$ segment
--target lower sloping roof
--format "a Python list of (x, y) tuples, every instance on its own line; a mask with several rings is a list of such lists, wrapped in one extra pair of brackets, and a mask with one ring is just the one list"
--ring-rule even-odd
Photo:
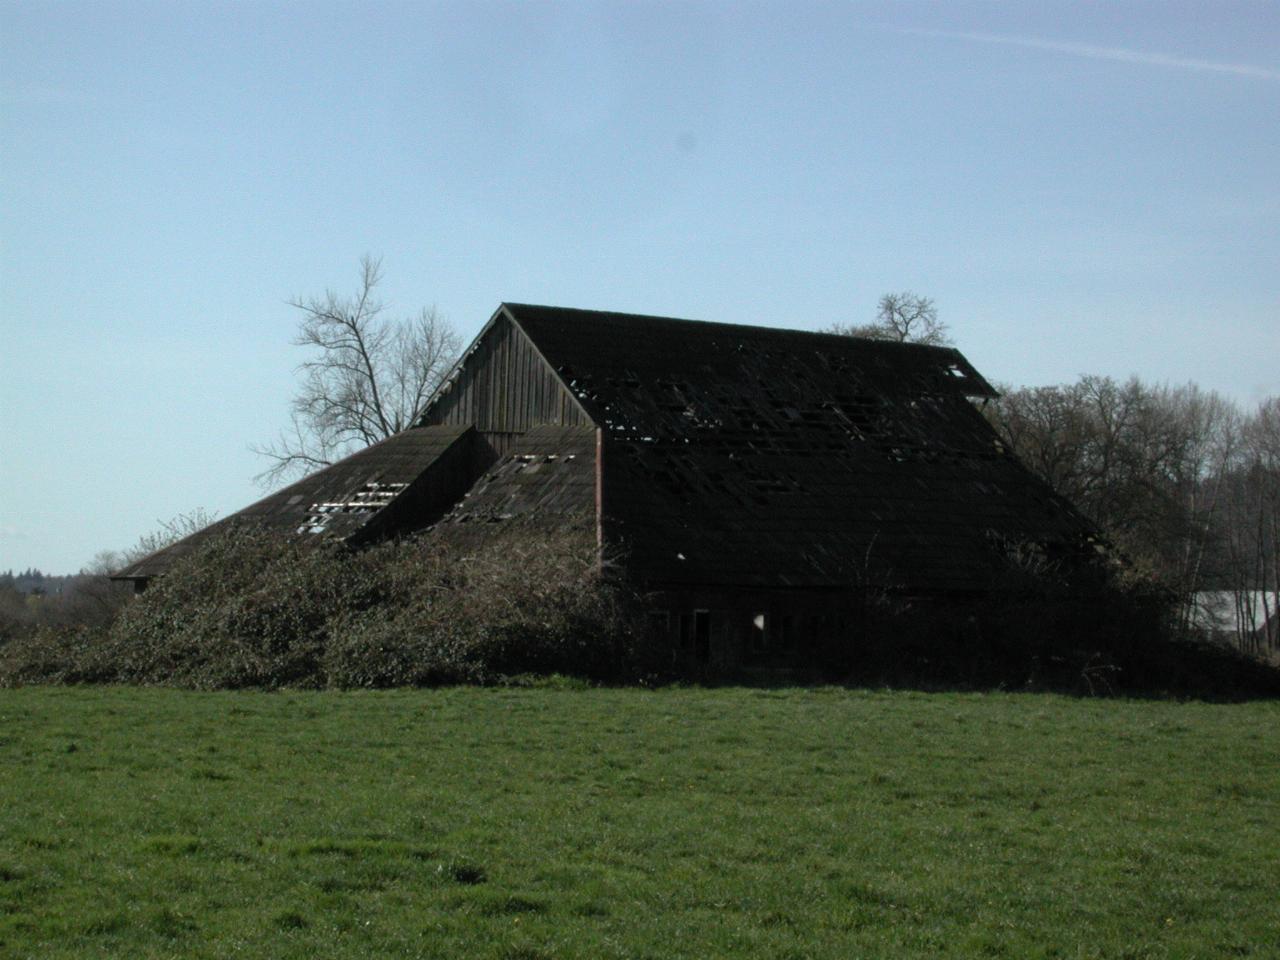
[(729, 585), (829, 587), (869, 585), (924, 593), (988, 590), (1016, 552), (1031, 550), (1069, 563), (1097, 557), (1093, 527), (1073, 507), (1022, 466), (1001, 443), (976, 406), (960, 392), (935, 392), (907, 379), (892, 390), (875, 392), (831, 368), (795, 375), (779, 362), (769, 375), (748, 365), (680, 383), (678, 402), (651, 406), (614, 392), (603, 459), (605, 534), (631, 555), (634, 569), (647, 580)]
[(812, 457), (763, 452), (613, 443), (605, 448), (605, 527), (608, 540), (621, 546), (634, 572), (652, 582), (769, 587), (866, 587), (922, 593), (987, 591), (1018, 554), (1074, 563), (1097, 557), (1091, 528), (1065, 501), (1048, 491), (1015, 462), (998, 456), (975, 463), (936, 461), (909, 465), (859, 450), (827, 451)]
[(388, 517), (404, 510), (410, 500), (422, 498), (431, 467), (445, 467), (450, 475), (439, 478), (443, 489), (426, 499), (440, 501), (438, 512), (444, 511), (474, 478), (472, 450), (466, 449), (477, 439), (471, 427), (433, 426), (410, 429), (373, 445), (280, 490), (186, 538), (130, 564), (112, 576), (116, 579), (144, 580), (161, 574), (212, 536), (235, 523), (253, 523), (288, 535), (316, 536), (349, 541), (386, 521)]
[(509, 453), (497, 461), (476, 483), (472, 489), (441, 522), (441, 529), (470, 525), (518, 521), (536, 526), (561, 526), (595, 522), (596, 508), (596, 431), (593, 427), (540, 425), (534, 427), (516, 441)]

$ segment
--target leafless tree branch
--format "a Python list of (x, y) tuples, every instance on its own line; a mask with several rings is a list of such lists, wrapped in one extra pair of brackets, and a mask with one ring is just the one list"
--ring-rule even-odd
[(413, 425), (459, 353), (461, 342), (456, 332), (434, 308), (422, 310), (417, 316), (400, 321), (388, 319), (376, 289), (382, 280), (381, 260), (366, 256), (361, 259), (359, 289), (348, 297), (327, 289), (323, 296), (291, 299), (288, 303), (302, 313), (294, 343), (312, 352), (297, 368), (302, 380), (291, 404), (291, 426), (271, 443), (250, 448), (273, 463), (256, 478), (266, 485), (331, 464), (362, 446), (384, 439)]
[(941, 346), (953, 346), (945, 324), (938, 320), (937, 311), (933, 299), (905, 292), (885, 294), (879, 301), (876, 322), (868, 324), (833, 324), (826, 332), (863, 338)]

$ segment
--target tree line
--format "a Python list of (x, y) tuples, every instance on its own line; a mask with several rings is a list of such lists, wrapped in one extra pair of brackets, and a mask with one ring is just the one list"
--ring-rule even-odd
[[(1273, 652), (1279, 644), (1276, 603), (1280, 593), (1280, 397), (1268, 397), (1251, 410), (1193, 384), (1174, 387), (1086, 374), (1075, 383), (1043, 387), (1004, 388), (1000, 399), (986, 407), (987, 418), (1019, 459), (1094, 522), (1124, 558), (1128, 575), (1170, 592), (1176, 602), (1178, 626), (1183, 633), (1207, 627), (1216, 613), (1239, 647), (1253, 653)], [(1228, 595), (1225, 619), (1220, 605), (1224, 594)]]
[(127, 549), (101, 551), (75, 575), (51, 576), (33, 568), (19, 574), (0, 574), (0, 643), (43, 627), (58, 629), (81, 627), (104, 629), (112, 623), (134, 592), (130, 584), (109, 580), (110, 574), (209, 525), (216, 518), (200, 508), (159, 523), (155, 529), (143, 535)]

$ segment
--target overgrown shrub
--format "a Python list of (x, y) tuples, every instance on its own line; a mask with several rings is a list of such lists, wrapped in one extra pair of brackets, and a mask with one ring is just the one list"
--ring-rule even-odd
[(108, 632), (44, 630), (0, 648), (0, 682), (125, 682), (201, 688), (304, 686), (381, 686), (493, 681), (520, 673), (564, 673), (610, 680), (628, 680), (647, 674), (658, 658), (639, 629), (634, 599), (601, 572), (593, 536), (577, 531), (544, 532), (512, 527), (459, 541), (430, 534), (353, 553), (331, 544), (290, 541), (254, 528), (238, 527), (215, 536), (177, 564), (125, 610)]
[(385, 579), (389, 602), (341, 616), (331, 626), (324, 668), (330, 683), (342, 686), (374, 686), (489, 680), (520, 673), (566, 673), (612, 680), (633, 679), (650, 671), (658, 655), (640, 629), (636, 599), (601, 573), (593, 538), (573, 530), (531, 535), (531, 531), (516, 529), (469, 544), (426, 539), (385, 546), (366, 556)]
[[(127, 607), (111, 629), (45, 628), (0, 643), (0, 684), (48, 682), (128, 682), (201, 688), (305, 686), (370, 687), (499, 681), (522, 674), (559, 674), (622, 682), (658, 675), (674, 658), (643, 627), (643, 603), (600, 569), (593, 530), (555, 531), (506, 524), (476, 526), (470, 537), (423, 535), (354, 553), (333, 545), (288, 541), (253, 528), (232, 529), (211, 538)], [(1024, 565), (1015, 567), (982, 599), (905, 598), (887, 589), (865, 589), (860, 616), (805, 659), (831, 678), (859, 683), (1067, 690), (1088, 694), (1143, 693), (1229, 696), (1280, 693), (1280, 672), (1224, 648), (1173, 642), (1170, 628), (1171, 598), (1129, 579), (1069, 584)]]
[(329, 620), (345, 609), (372, 601), (362, 577), (363, 565), (353, 564), (337, 545), (293, 542), (252, 528), (237, 528), (217, 536), (178, 564), (124, 611), (111, 630), (105, 646), (121, 681), (209, 688), (323, 684), (319, 671)]
[(0, 643), (0, 686), (40, 683), (112, 682), (117, 676), (101, 655), (105, 633), (82, 625), (72, 626), (41, 625)]

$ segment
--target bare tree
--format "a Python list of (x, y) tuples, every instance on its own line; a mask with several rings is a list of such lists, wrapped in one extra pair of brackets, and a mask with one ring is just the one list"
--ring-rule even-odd
[(158, 520), (156, 529), (140, 536), (134, 545), (121, 552), (111, 551), (100, 552), (84, 573), (95, 573), (101, 570), (117, 569), (132, 563), (188, 537), (212, 525), (217, 519), (217, 514), (208, 511), (200, 506), (189, 511), (183, 512), (168, 520)]
[(1241, 433), (1242, 444), (1233, 469), (1226, 479), (1230, 490), (1225, 528), (1227, 564), (1234, 598), (1239, 645), (1253, 652), (1280, 656), (1280, 397), (1270, 397), (1263, 401), (1254, 413), (1245, 420)]
[(865, 338), (940, 346), (952, 346), (953, 342), (947, 333), (947, 326), (938, 320), (937, 310), (933, 300), (906, 291), (899, 293), (884, 294), (879, 301), (876, 322), (869, 324), (833, 324), (827, 332)]
[(361, 261), (359, 288), (353, 296), (342, 296), (328, 289), (323, 296), (290, 300), (302, 314), (294, 344), (312, 350), (311, 356), (298, 368), (304, 377), (291, 408), (291, 426), (273, 443), (252, 449), (274, 462), (256, 478), (261, 482), (271, 483), (328, 465), (361, 447), (386, 438), (413, 425), (460, 352), (460, 337), (432, 307), (400, 322), (387, 318), (375, 291), (382, 278), (380, 260), (365, 256)]
[(1051, 387), (1006, 389), (1000, 401), (984, 411), (1017, 457), (1089, 516), (1130, 559), (1133, 573), (1155, 580), (1180, 598), (1180, 625), (1188, 633), (1204, 629), (1219, 617), (1223, 594), (1234, 594), (1234, 617), (1229, 617), (1241, 648), (1259, 654), (1277, 646), (1275, 613), (1280, 584), (1280, 400), (1269, 398), (1248, 418), (1229, 400), (1191, 384), (1178, 387), (1144, 384), (1135, 378), (1121, 384), (1107, 377), (1083, 376), (1077, 383)]

